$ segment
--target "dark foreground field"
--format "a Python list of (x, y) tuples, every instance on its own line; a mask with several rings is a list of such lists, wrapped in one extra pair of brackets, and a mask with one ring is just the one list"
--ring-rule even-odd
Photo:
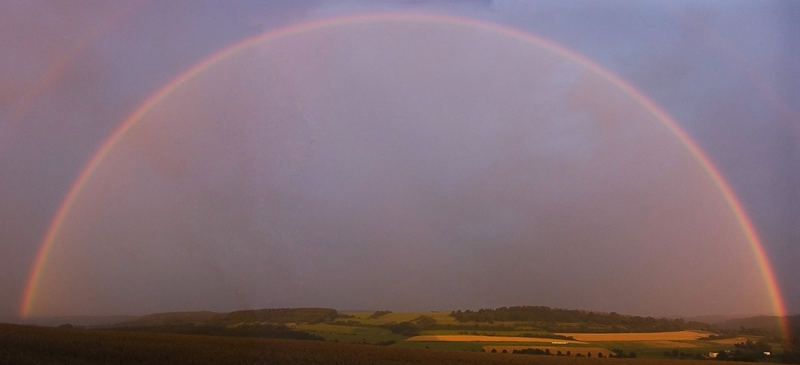
[(124, 332), (38, 327), (0, 324), (0, 364), (129, 364), (138, 363), (219, 364), (543, 364), (565, 365), (572, 364), (615, 364), (642, 365), (668, 363), (683, 365), (703, 364), (708, 365), (708, 361), (675, 360), (572, 358), (548, 356), (497, 354), (345, 344), (318, 341), (220, 337), (188, 335)]

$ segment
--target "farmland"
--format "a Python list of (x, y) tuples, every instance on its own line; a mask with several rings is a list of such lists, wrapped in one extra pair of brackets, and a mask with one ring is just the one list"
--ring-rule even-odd
[[(171, 362), (175, 360), (203, 363), (199, 358), (206, 355), (224, 362), (314, 363), (328, 355), (345, 363), (358, 363), (355, 358), (373, 359), (370, 363), (392, 362), (413, 362), (431, 357), (446, 363), (488, 363), (500, 359), (504, 362), (530, 359), (531, 354), (552, 363), (561, 363), (558, 358), (605, 360), (610, 358), (633, 357), (641, 359), (705, 359), (712, 353), (723, 353), (738, 359), (771, 360), (763, 351), (783, 352), (780, 341), (764, 334), (712, 332), (709, 326), (671, 320), (633, 318), (616, 314), (567, 314), (573, 319), (589, 319), (580, 323), (525, 318), (527, 306), (511, 310), (501, 309), (496, 313), (478, 312), (482, 318), (466, 319), (455, 312), (413, 312), (397, 313), (384, 310), (343, 312), (325, 308), (268, 309), (239, 311), (227, 313), (203, 312), (160, 313), (131, 319), (99, 328), (85, 329), (70, 325), (59, 328), (4, 326), (0, 332), (0, 363), (48, 363), (53, 359), (83, 359), (77, 363), (116, 362)], [(602, 332), (552, 332), (550, 328), (621, 328), (613, 319), (628, 327), (649, 328), (680, 327), (674, 331)], [(546, 310), (531, 306), (530, 312), (563, 315), (556, 310)], [(174, 356), (185, 351), (193, 355)], [(517, 318), (498, 318), (511, 314)]]
[(677, 341), (696, 340), (707, 336), (711, 333), (703, 331), (685, 331), (657, 332), (631, 333), (558, 333), (561, 335), (575, 338), (575, 340), (596, 342), (599, 341)]
[(407, 339), (407, 341), (435, 341), (458, 342), (511, 342), (552, 343), (558, 342), (563, 344), (574, 343), (586, 343), (584, 342), (576, 341), (558, 340), (551, 338), (527, 337), (495, 336), (465, 335), (424, 335), (422, 336), (415, 336)]
[[(335, 343), (319, 341), (229, 337), (87, 330), (63, 328), (51, 328), (11, 325), (0, 325), (0, 364), (103, 364), (107, 363), (128, 364), (151, 363), (204, 364), (398, 364), (406, 363), (423, 364), (531, 364), (531, 357), (521, 355), (484, 353)], [(630, 364), (630, 359), (582, 359), (552, 356), (548, 357), (537, 357), (537, 363), (544, 365), (595, 364)], [(669, 363), (663, 360), (637, 360), (637, 364), (643, 365)], [(693, 361), (681, 361), (676, 364), (691, 365)]]

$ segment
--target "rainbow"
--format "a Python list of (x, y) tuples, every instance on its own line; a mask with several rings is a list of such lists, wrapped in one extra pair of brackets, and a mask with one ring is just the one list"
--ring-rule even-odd
[[(722, 195), (740, 225), (766, 284), (774, 314), (785, 317), (786, 311), (776, 278), (765, 252), (764, 247), (741, 203), (730, 186), (702, 149), (671, 117), (641, 92), (606, 69), (583, 56), (558, 44), (543, 38), (509, 27), (481, 20), (446, 15), (398, 12), (351, 15), (311, 21), (274, 30), (246, 39), (215, 53), (176, 77), (150, 96), (123, 121), (101, 145), (77, 177), (57, 211), (44, 236), (32, 266), (20, 307), (20, 317), (28, 317), (32, 311), (43, 268), (65, 219), (86, 183), (109, 152), (127, 132), (134, 125), (157, 104), (186, 82), (221, 61), (255, 45), (282, 37), (348, 24), (378, 22), (435, 22), (475, 28), (510, 37), (547, 49), (575, 61), (621, 90), (646, 109), (669, 130), (673, 133), (706, 172)], [(781, 330), (788, 341), (788, 324), (781, 320)]]

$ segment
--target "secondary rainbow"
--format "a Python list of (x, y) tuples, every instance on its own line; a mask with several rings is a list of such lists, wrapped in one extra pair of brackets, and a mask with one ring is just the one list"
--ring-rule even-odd
[[(549, 40), (509, 27), (481, 20), (446, 15), (398, 12), (352, 15), (311, 21), (274, 30), (241, 41), (214, 54), (179, 75), (150, 96), (121, 123), (101, 145), (77, 177), (58, 209), (44, 236), (32, 266), (20, 308), (20, 315), (27, 318), (31, 313), (43, 267), (47, 264), (48, 255), (65, 220), (84, 185), (103, 161), (106, 155), (126, 133), (129, 129), (156, 105), (181, 85), (215, 64), (249, 47), (278, 38), (345, 24), (377, 22), (428, 22), (452, 24), (476, 28), (519, 39), (544, 48), (574, 60), (620, 89), (645, 108), (676, 136), (706, 172), (720, 192), (740, 225), (767, 286), (773, 310), (777, 316), (786, 316), (786, 311), (778, 284), (761, 242), (751, 221), (733, 190), (697, 143), (665, 112), (638, 90), (601, 66), (581, 55)], [(787, 340), (789, 335), (787, 323), (781, 321), (781, 330)]]

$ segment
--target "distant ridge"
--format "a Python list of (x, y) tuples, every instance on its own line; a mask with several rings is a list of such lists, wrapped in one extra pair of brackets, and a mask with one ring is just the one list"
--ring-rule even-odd
[(800, 331), (800, 315), (791, 315), (783, 317), (772, 315), (738, 316), (712, 315), (706, 316), (699, 316), (687, 318), (695, 321), (708, 323), (718, 330), (725, 331), (734, 331), (777, 336), (782, 336), (782, 322), (788, 323), (789, 329), (796, 337)]
[(64, 316), (42, 317), (27, 319), (21, 322), (25, 324), (43, 326), (57, 326), (65, 324), (69, 324), (74, 326), (90, 328), (99, 327), (105, 327), (122, 322), (136, 319), (139, 316), (125, 315), (112, 315), (102, 316), (80, 315), (75, 315), (73, 316)]
[(113, 327), (153, 327), (157, 326), (196, 325), (231, 326), (235, 325), (267, 323), (282, 324), (302, 322), (307, 323), (315, 323), (333, 320), (338, 316), (338, 310), (327, 308), (272, 308), (268, 309), (242, 310), (224, 313), (204, 311), (155, 313), (115, 323)]
[(117, 326), (159, 326), (168, 325), (189, 324), (216, 321), (224, 317), (225, 313), (220, 313), (208, 311), (190, 311), (186, 312), (169, 312), (149, 314), (143, 316), (130, 318), (113, 324)]
[[(154, 313), (140, 316), (122, 315), (93, 316), (87, 315), (61, 316), (33, 318), (23, 321), (24, 324), (43, 326), (56, 326), (68, 324), (76, 327), (95, 328), (138, 328), (191, 325), (198, 326), (233, 326), (267, 324), (283, 325), (297, 323), (317, 323), (334, 321), (342, 315), (335, 309), (319, 307), (273, 308), (242, 310), (227, 312), (199, 311), (171, 312)], [(779, 335), (781, 330), (781, 317), (768, 315), (747, 316), (715, 315), (696, 316), (672, 319), (632, 316), (622, 314), (541, 307), (521, 306), (519, 307), (502, 307), (494, 309), (482, 309), (475, 311), (453, 311), (453, 315), (461, 321), (469, 319), (477, 321), (523, 319), (538, 321), (549, 321), (618, 324), (632, 320), (646, 322), (641, 330), (680, 329), (691, 327), (723, 330), (737, 330), (744, 329)], [(794, 331), (800, 330), (800, 315), (792, 315), (785, 318)], [(676, 328), (659, 328), (657, 324), (673, 324)]]
[(712, 325), (716, 325), (724, 322), (730, 320), (734, 320), (744, 318), (746, 316), (727, 315), (702, 315), (700, 316), (696, 316), (682, 317), (687, 320), (700, 322), (707, 323)]
[(716, 324), (718, 327), (726, 329), (737, 329), (741, 328), (752, 329), (761, 329), (779, 333), (781, 330), (781, 322), (786, 321), (792, 329), (796, 330), (800, 329), (800, 315), (791, 315), (786, 317), (772, 316), (757, 316), (729, 319)]

